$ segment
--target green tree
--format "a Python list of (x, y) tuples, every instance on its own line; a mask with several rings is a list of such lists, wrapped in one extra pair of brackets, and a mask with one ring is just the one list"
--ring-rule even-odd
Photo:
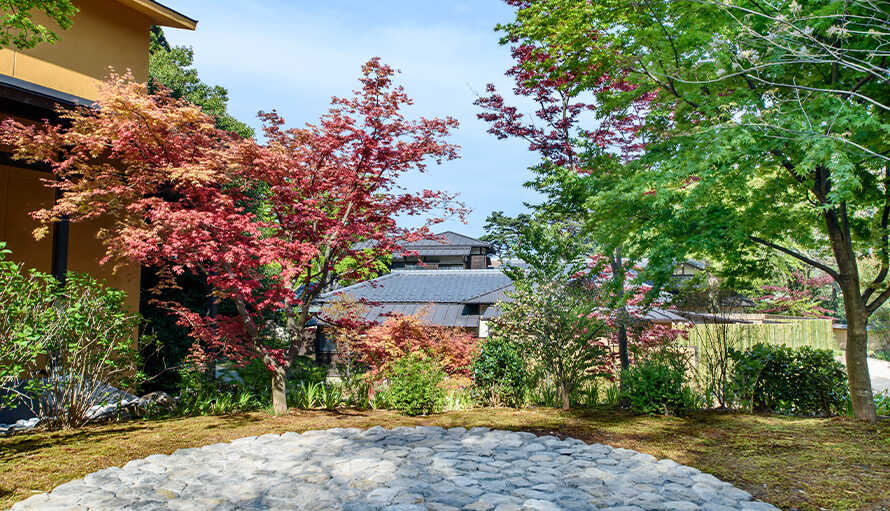
[(570, 396), (587, 381), (611, 371), (611, 352), (605, 339), (609, 333), (609, 328), (604, 320), (596, 315), (597, 306), (589, 291), (582, 286), (571, 283), (564, 279), (547, 282), (517, 281), (511, 296), (512, 302), (501, 304), (502, 314), (493, 321), (495, 335), (515, 344), (529, 359), (532, 366), (542, 369), (549, 375), (558, 390), (562, 408), (570, 409)]
[[(549, 178), (557, 190), (585, 190), (584, 203), (599, 240), (623, 241), (628, 250), (648, 256), (650, 278), (666, 281), (675, 262), (694, 255), (722, 261), (729, 274), (762, 273), (769, 251), (778, 251), (829, 274), (841, 290), (848, 324), (847, 369), (854, 411), (858, 419), (876, 420), (867, 365), (867, 318), (890, 298), (888, 228), (890, 217), (890, 176), (889, 171), (890, 91), (886, 84), (888, 5), (854, 0), (781, 1), (767, 4), (746, 0), (726, 2), (660, 0), (632, 1), (535, 0), (510, 2), (518, 6), (516, 20), (500, 28), (506, 32), (505, 42), (558, 48), (556, 60), (543, 52), (533, 66), (537, 76), (571, 75), (573, 90), (597, 91), (597, 117), (606, 117), (645, 95), (653, 97), (641, 134), (648, 142), (644, 155), (605, 179), (599, 174), (581, 176), (556, 169)], [(624, 76), (630, 85), (617, 90), (602, 90), (591, 80), (604, 72)], [(794, 248), (831, 250), (832, 262), (817, 260)], [(875, 253), (881, 263), (874, 273), (861, 268), (861, 259)]]
[(520, 231), (522, 227), (532, 221), (530, 214), (520, 214), (515, 217), (508, 216), (502, 211), (494, 211), (487, 218), (483, 228), (485, 233), (480, 239), (490, 243), (500, 258), (505, 259), (513, 256), (513, 247), (515, 247), (520, 236)]
[(159, 85), (169, 88), (175, 98), (183, 98), (198, 106), (206, 113), (215, 118), (218, 127), (245, 137), (251, 137), (255, 134), (248, 125), (232, 117), (227, 111), (228, 101), (228, 91), (220, 85), (210, 86), (199, 79), (198, 72), (194, 67), (194, 52), (192, 48), (180, 46), (171, 46), (165, 37), (161, 27), (153, 26), (151, 32), (149, 71), (149, 91), (155, 93)]
[(54, 31), (42, 24), (34, 21), (33, 16), (35, 11), (47, 17), (63, 29), (69, 29), (73, 22), (73, 18), (80, 10), (69, 0), (0, 0), (3, 14), (0, 23), (0, 48), (12, 48), (16, 50), (23, 50), (32, 48), (41, 43), (55, 43), (60, 38)]

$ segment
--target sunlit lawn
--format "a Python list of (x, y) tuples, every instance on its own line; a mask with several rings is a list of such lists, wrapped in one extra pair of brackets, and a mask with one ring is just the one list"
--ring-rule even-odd
[(877, 428), (845, 419), (807, 419), (770, 416), (703, 413), (687, 418), (642, 417), (609, 411), (565, 412), (551, 409), (477, 409), (412, 419), (387, 411), (296, 411), (280, 417), (260, 413), (133, 422), (96, 426), (81, 431), (43, 432), (0, 438), (0, 510), (31, 495), (106, 467), (123, 465), (127, 460), (259, 434), (341, 427), (399, 426), (403, 425), (478, 426), (570, 436), (670, 458), (717, 476), (783, 509), (890, 510), (890, 423), (881, 423)]

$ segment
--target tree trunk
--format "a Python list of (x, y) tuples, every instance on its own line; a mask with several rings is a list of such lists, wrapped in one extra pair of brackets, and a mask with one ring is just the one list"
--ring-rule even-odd
[[(867, 334), (866, 327), (869, 314), (860, 287), (860, 280), (856, 254), (853, 249), (850, 229), (843, 203), (839, 209), (826, 209), (823, 213), (831, 246), (838, 268), (835, 279), (840, 287), (843, 296), (847, 328), (846, 361), (848, 381), (854, 415), (858, 419), (875, 423), (877, 419), (867, 362)], [(824, 195), (827, 190), (827, 185), (822, 186), (826, 189), (820, 192)]]
[(846, 289), (850, 286), (842, 283), (841, 287), (844, 298), (845, 312), (847, 324), (847, 338), (845, 355), (849, 387), (854, 415), (857, 419), (864, 420), (874, 423), (877, 419), (867, 362), (867, 355), (868, 341), (866, 328), (868, 315), (857, 285), (855, 289)]
[[(622, 371), (627, 370), (629, 366), (628, 344), (627, 329), (625, 322), (628, 316), (626, 306), (622, 305), (619, 312), (617, 337), (620, 365)], [(624, 295), (625, 275), (623, 261), (620, 248), (616, 248), (610, 263), (614, 280), (616, 284), (616, 294), (619, 299), (623, 301)]]
[(564, 383), (559, 383), (559, 389), (561, 401), (561, 406), (562, 410), (570, 410), (570, 401), (568, 389)]
[(626, 327), (623, 323), (619, 324), (617, 333), (619, 354), (620, 364), (622, 371), (629, 369), (628, 339)]
[(277, 364), (272, 372), (272, 403), (273, 413), (278, 414), (282, 414), (286, 413), (288, 409), (286, 399), (286, 368)]

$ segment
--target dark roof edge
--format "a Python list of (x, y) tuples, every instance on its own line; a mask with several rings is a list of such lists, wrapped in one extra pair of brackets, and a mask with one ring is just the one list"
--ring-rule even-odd
[[(449, 233), (472, 241), (476, 244), (470, 246), (480, 246), (491, 247), (490, 243), (485, 241), (458, 233), (454, 231), (445, 231), (436, 235), (439, 236)], [(459, 245), (451, 245), (454, 246), (461, 246)]]
[(96, 105), (94, 101), (60, 91), (10, 76), (4, 74), (0, 74), (0, 85), (31, 96), (35, 96), (38, 101), (19, 101), (32, 105), (51, 110), (53, 109), (51, 103), (57, 103), (63, 106), (91, 106)]
[(164, 9), (168, 10), (196, 24), (198, 23), (198, 20), (187, 15), (160, 2), (156, 0), (149, 0), (153, 3)]

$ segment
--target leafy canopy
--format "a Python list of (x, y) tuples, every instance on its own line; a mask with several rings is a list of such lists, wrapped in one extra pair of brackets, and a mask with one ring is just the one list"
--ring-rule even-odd
[(0, 19), (0, 48), (11, 48), (15, 50), (24, 50), (32, 48), (41, 43), (54, 43), (59, 40), (59, 36), (50, 28), (40, 22), (34, 20), (35, 10), (42, 17), (46, 17), (63, 29), (69, 29), (73, 23), (73, 18), (80, 10), (69, 0), (0, 0), (0, 9), (3, 13)]
[(211, 86), (201, 81), (194, 66), (194, 52), (192, 48), (181, 46), (171, 46), (165, 37), (161, 27), (153, 26), (151, 32), (149, 64), (149, 93), (156, 93), (162, 85), (171, 90), (171, 96), (184, 99), (200, 107), (202, 111), (215, 119), (217, 127), (223, 130), (235, 133), (246, 138), (252, 137), (255, 131), (247, 125), (228, 114), (228, 91), (220, 85)]

